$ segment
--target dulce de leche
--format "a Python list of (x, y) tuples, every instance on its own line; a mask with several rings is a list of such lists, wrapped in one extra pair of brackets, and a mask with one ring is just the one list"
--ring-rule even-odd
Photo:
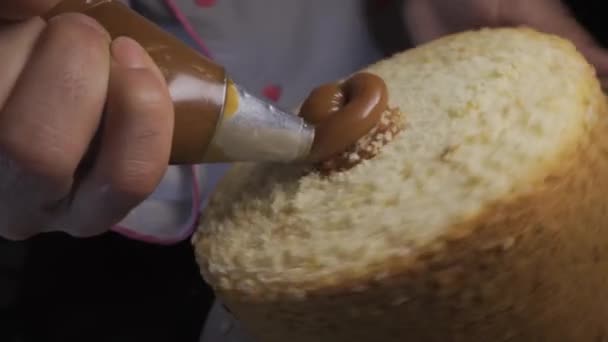
[(342, 152), (354, 144), (377, 125), (383, 114), (387, 109), (388, 93), (385, 82), (377, 75), (363, 72), (356, 74), (343, 82), (328, 83), (313, 90), (301, 108), (300, 115), (308, 122), (316, 126), (316, 132), (313, 145), (308, 158), (311, 161), (322, 162)]

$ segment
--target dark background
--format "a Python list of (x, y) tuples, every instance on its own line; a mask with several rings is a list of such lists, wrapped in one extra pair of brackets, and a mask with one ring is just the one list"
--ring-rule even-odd
[(606, 22), (606, 9), (608, 9), (608, 2), (601, 0), (565, 0), (564, 2), (570, 7), (573, 13), (579, 20), (594, 36), (604, 47), (608, 47), (608, 22)]
[[(189, 242), (169, 247), (154, 246), (128, 240), (113, 233), (87, 240), (76, 240), (61, 234), (39, 236), (26, 244), (18, 244), (27, 254), (23, 265), (6, 265), (0, 272), (5, 274), (0, 277), (0, 291), (12, 292), (15, 298), (4, 302), (5, 307), (0, 313), (0, 341), (7, 342), (25, 341), (30, 342), (110, 341), (115, 342), (127, 341), (136, 342), (176, 341), (197, 342), (212, 299), (212, 293), (200, 277)], [(14, 244), (11, 252), (19, 254), (18, 246)], [(4, 248), (8, 242), (0, 242), (0, 249)]]

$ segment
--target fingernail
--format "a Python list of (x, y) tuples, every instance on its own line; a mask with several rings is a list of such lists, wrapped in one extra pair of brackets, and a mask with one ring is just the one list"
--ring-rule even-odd
[(149, 68), (149, 60), (146, 51), (134, 40), (127, 37), (120, 37), (113, 41), (111, 48), (113, 59), (120, 65), (129, 68), (138, 69)]

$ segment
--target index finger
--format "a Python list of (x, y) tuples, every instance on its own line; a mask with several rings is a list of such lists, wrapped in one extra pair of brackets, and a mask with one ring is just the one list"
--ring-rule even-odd
[(0, 3), (0, 20), (20, 20), (42, 15), (51, 9), (62, 0), (2, 0)]

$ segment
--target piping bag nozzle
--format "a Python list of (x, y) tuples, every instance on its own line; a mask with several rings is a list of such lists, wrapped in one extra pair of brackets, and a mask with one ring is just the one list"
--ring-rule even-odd
[(216, 131), (205, 156), (205, 162), (224, 162), (228, 161), (249, 162), (295, 162), (304, 160), (310, 152), (315, 134), (313, 126), (306, 123), (303, 118), (279, 108), (252, 95), (231, 81), (227, 81), (226, 97), (222, 116), (219, 122)]

